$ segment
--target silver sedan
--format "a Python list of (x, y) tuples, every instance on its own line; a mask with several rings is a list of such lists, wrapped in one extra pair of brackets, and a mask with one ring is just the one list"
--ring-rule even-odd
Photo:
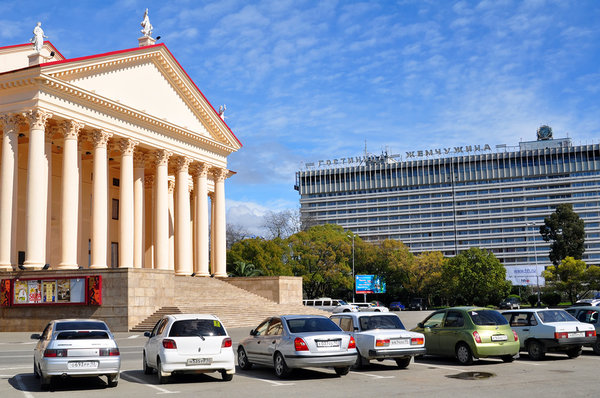
[(307, 315), (285, 315), (265, 319), (259, 326), (251, 331), (249, 336), (241, 341), (238, 348), (238, 365), (245, 370), (250, 369), (255, 364), (273, 367), (277, 376), (281, 378), (288, 376), (292, 369), (308, 367), (332, 367), (339, 376), (347, 374), (351, 366), (356, 362), (357, 354), (355, 341), (353, 337), (345, 333), (334, 323), (329, 319), (323, 316)]

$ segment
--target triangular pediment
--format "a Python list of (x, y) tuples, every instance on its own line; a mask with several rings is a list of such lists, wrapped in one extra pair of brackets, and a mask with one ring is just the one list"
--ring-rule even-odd
[(81, 89), (139, 111), (184, 129), (209, 138), (228, 146), (238, 149), (240, 145), (237, 139), (216, 113), (206, 99), (168, 51), (164, 45), (158, 45), (95, 56), (63, 61), (63, 62), (43, 65), (42, 73), (46, 74)]

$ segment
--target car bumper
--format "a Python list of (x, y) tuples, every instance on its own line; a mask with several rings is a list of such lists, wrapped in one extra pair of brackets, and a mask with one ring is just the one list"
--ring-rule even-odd
[(493, 343), (476, 344), (473, 350), (473, 355), (478, 358), (509, 355), (513, 356), (518, 354), (520, 349), (520, 345), (518, 341), (515, 342)]
[[(213, 372), (219, 370), (224, 370), (228, 373), (232, 374), (235, 373), (235, 363), (233, 350), (229, 349), (227, 351), (214, 355), (182, 355), (175, 352), (166, 352), (161, 359), (161, 366), (164, 373), (171, 373), (175, 372), (180, 373), (192, 373)], [(199, 358), (203, 358), (204, 357), (209, 357), (213, 360), (210, 364), (202, 365), (187, 365), (188, 359)]]
[[(40, 364), (43, 374), (49, 376), (60, 376), (64, 375), (71, 376), (90, 376), (99, 375), (118, 374), (120, 370), (120, 357), (104, 357), (102, 360), (86, 358), (69, 358), (43, 358)], [(69, 368), (69, 362), (92, 362), (97, 363), (97, 367), (93, 368)]]
[(291, 368), (318, 367), (340, 367), (351, 366), (356, 363), (357, 353), (352, 353), (319, 355), (310, 354), (304, 355), (286, 355), (285, 358), (286, 364)]
[(422, 355), (426, 354), (426, 350), (424, 346), (419, 348), (396, 349), (392, 350), (374, 350), (372, 349), (368, 351), (368, 359), (376, 359), (389, 358), (404, 357), (409, 356)]
[(593, 344), (597, 338), (595, 335), (594, 337), (571, 338), (565, 339), (545, 339), (541, 340), (545, 347), (549, 351), (562, 351), (566, 350), (580, 346), (589, 345)]

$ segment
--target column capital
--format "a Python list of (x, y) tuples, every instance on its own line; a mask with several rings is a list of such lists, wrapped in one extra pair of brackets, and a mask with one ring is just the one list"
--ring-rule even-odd
[(144, 187), (149, 189), (153, 187), (155, 180), (155, 176), (153, 175), (148, 175), (144, 177)]
[(215, 182), (223, 182), (227, 177), (229, 170), (228, 170), (224, 168), (212, 168), (211, 170), (215, 180)]
[(173, 194), (174, 193), (175, 185), (175, 180), (171, 179), (168, 179), (168, 192), (169, 194)]
[(65, 140), (70, 139), (74, 139), (74, 140), (78, 139), (79, 133), (81, 129), (85, 126), (84, 123), (79, 122), (74, 120), (65, 120), (58, 124), (58, 128), (59, 132), (63, 135)]
[(133, 140), (129, 138), (125, 138), (118, 141), (118, 148), (122, 154), (123, 156), (127, 155), (131, 156), (135, 153), (134, 152), (135, 147), (140, 143), (137, 141)]
[(91, 140), (95, 148), (100, 147), (106, 147), (108, 143), (109, 137), (110, 139), (113, 135), (113, 134), (104, 130), (96, 129), (94, 129), (91, 134)]
[(163, 165), (168, 166), (168, 161), (171, 156), (172, 156), (172, 152), (168, 151), (164, 149), (159, 149), (154, 152), (155, 158), (155, 165), (158, 166)]
[(189, 166), (192, 160), (191, 158), (183, 156), (179, 156), (175, 159), (174, 164), (175, 162), (175, 168), (177, 172), (183, 171), (184, 172), (188, 172)]
[(146, 163), (147, 159), (146, 153), (138, 150), (135, 150), (133, 153), (134, 167), (137, 168), (144, 168)]
[(207, 163), (201, 162), (194, 162), (190, 167), (190, 169), (192, 176), (197, 177), (205, 177), (207, 176), (210, 169), (210, 167)]
[(20, 125), (24, 123), (25, 121), (22, 115), (16, 114), (0, 114), (0, 125), (2, 126), (4, 133), (13, 132), (17, 132)]
[(28, 111), (23, 114), (24, 118), (29, 122), (31, 128), (44, 129), (47, 122), (53, 115), (49, 112), (38, 108)]

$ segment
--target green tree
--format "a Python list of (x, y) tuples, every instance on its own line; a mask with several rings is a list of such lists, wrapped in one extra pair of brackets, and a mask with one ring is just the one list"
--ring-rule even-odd
[(481, 305), (496, 304), (510, 292), (511, 283), (505, 279), (506, 271), (504, 267), (492, 253), (478, 248), (472, 248), (450, 259), (443, 265), (442, 278), (445, 292), (449, 301), (455, 304)]
[(363, 272), (366, 274), (371, 274), (381, 276), (386, 284), (386, 293), (385, 297), (392, 299), (396, 299), (404, 288), (404, 284), (406, 280), (406, 271), (414, 261), (414, 255), (410, 253), (409, 248), (400, 241), (388, 239), (376, 245), (368, 244), (371, 248), (371, 261), (367, 263)]
[(228, 276), (239, 277), (250, 277), (261, 276), (262, 274), (261, 270), (256, 268), (253, 264), (242, 261), (236, 261), (230, 271)]
[(407, 262), (404, 269), (406, 277), (404, 284), (405, 289), (414, 297), (423, 297), (427, 299), (429, 305), (432, 304), (432, 297), (439, 294), (442, 278), (442, 273), (446, 260), (441, 252), (424, 252), (415, 257), (413, 261)]
[(584, 244), (585, 238), (584, 223), (582, 219), (574, 212), (571, 204), (561, 204), (556, 207), (556, 211), (544, 219), (544, 224), (540, 226), (540, 234), (546, 242), (551, 242), (549, 257), (552, 263), (556, 266), (564, 259), (569, 256), (580, 260), (585, 250)]
[(289, 276), (293, 275), (291, 266), (285, 262), (287, 259), (287, 254), (288, 248), (285, 241), (278, 238), (270, 240), (266, 240), (262, 238), (252, 238), (239, 241), (233, 244), (231, 248), (227, 253), (227, 257), (228, 269), (233, 269), (238, 261), (250, 263), (254, 265), (257, 270), (260, 270), (261, 274), (266, 276), (285, 275)]
[(563, 292), (567, 295), (571, 303), (575, 303), (579, 294), (585, 289), (583, 285), (586, 278), (586, 264), (583, 260), (578, 260), (572, 257), (568, 256), (560, 262), (560, 264), (548, 267), (543, 273), (543, 275), (548, 283), (558, 291)]

